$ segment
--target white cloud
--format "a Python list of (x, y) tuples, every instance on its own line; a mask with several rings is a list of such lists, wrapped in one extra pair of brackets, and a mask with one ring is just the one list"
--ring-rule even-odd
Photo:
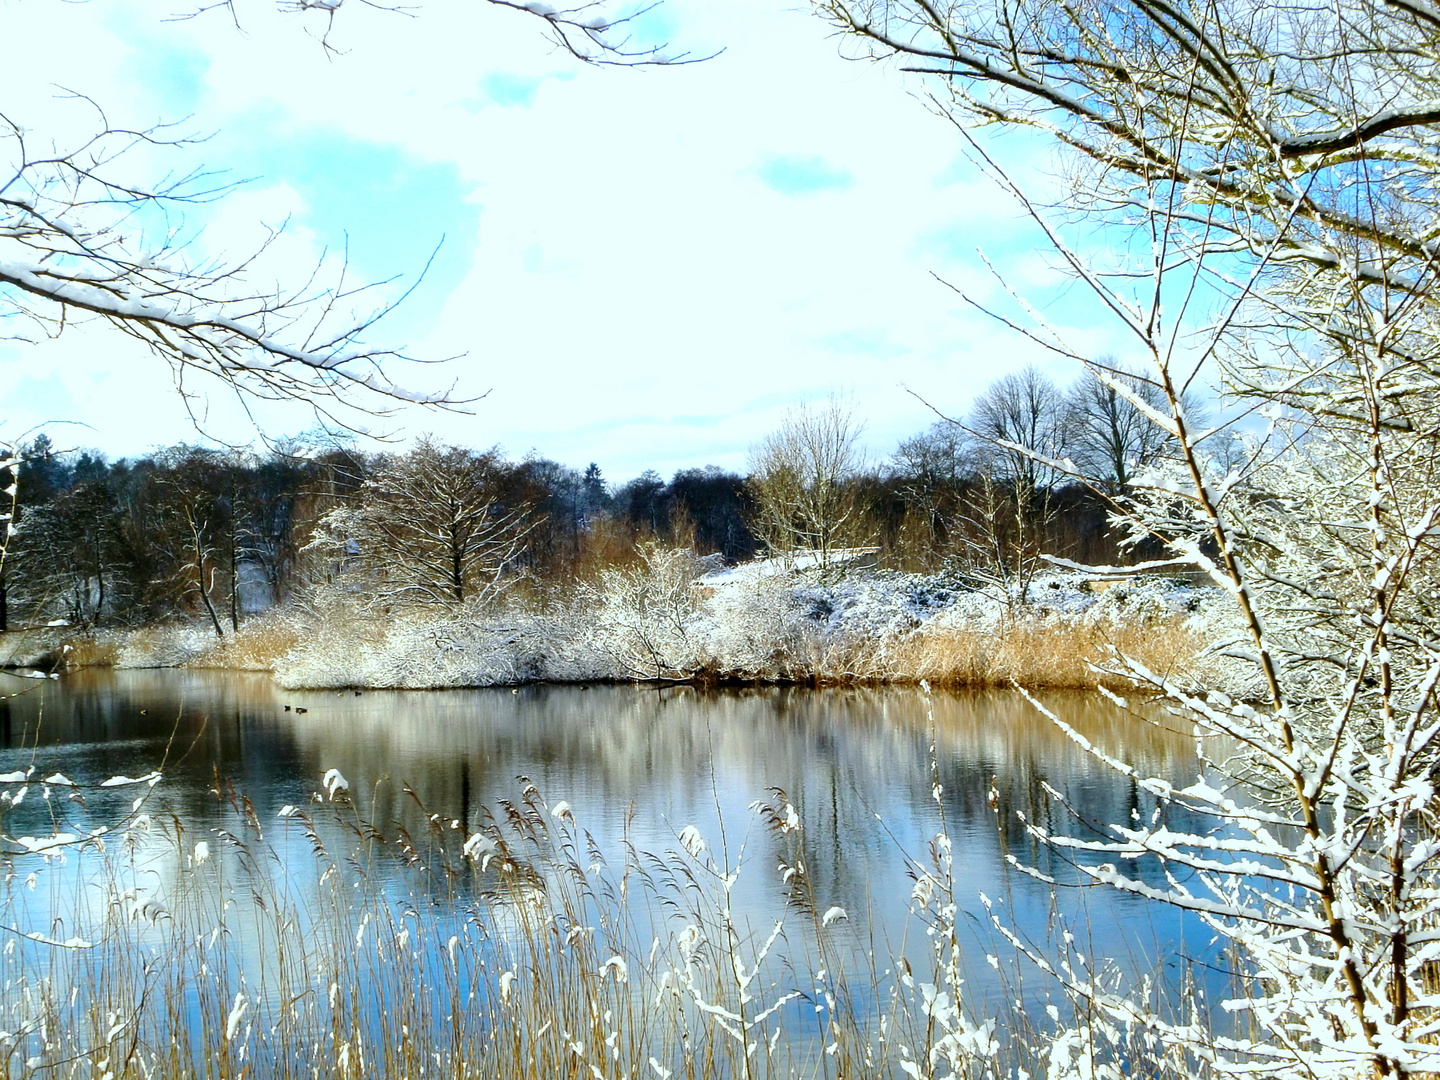
[[(598, 460), (612, 477), (714, 462), (736, 467), (788, 400), (842, 386), (856, 393), (878, 454), (931, 419), (902, 384), (957, 412), (989, 377), (1045, 355), (1004, 333), (930, 276), (931, 269), (986, 302), (997, 294), (971, 249), (983, 242), (1007, 268), (1034, 265), (1023, 245), (1037, 243), (1003, 195), (960, 165), (955, 132), (910, 97), (896, 72), (841, 60), (818, 20), (759, 0), (669, 0), (677, 47), (727, 50), (712, 62), (665, 70), (580, 69), (546, 44), (533, 20), (482, 4), (427, 2), (414, 18), (358, 7), (341, 11), (333, 58), (272, 4), (241, 5), (242, 33), (214, 13), (190, 22), (161, 22), (170, 0), (129, 0), (107, 6), (10, 5), (0, 22), (39, 42), (66, 21), (67, 50), (24, 50), (21, 65), (0, 76), (4, 100), (45, 80), (78, 79), (98, 99), (145, 109), (125, 122), (152, 120), (154, 90), (141, 87), (167, 55), (188, 58), (194, 127), (220, 132), (204, 154), (217, 167), (243, 138), (255, 149), (318, 133), (398, 147), (417, 161), (453, 163), (480, 211), (475, 235), (447, 238), (470, 251), (470, 267), (429, 326), (410, 326), (414, 354), (467, 354), (437, 378), (433, 368), (415, 372), (420, 383), (459, 379), (461, 395), (491, 391), (468, 418), (419, 413), (389, 426), (522, 453), (531, 447), (573, 465)], [(27, 352), (25, 361), (62, 373), (68, 408), (95, 425), (95, 444), (124, 453), (189, 434), (181, 407), (165, 397), (170, 377), (153, 360), (89, 334)], [(313, 206), (275, 158), (256, 187), (226, 201), (209, 222), (205, 249), (238, 252), (254, 245), (248, 221), (293, 219), (265, 265), (306, 273), (325, 242), (312, 228)], [(767, 188), (759, 167), (775, 159), (819, 162), (848, 181), (797, 199)], [(244, 415), (220, 400), (213, 407), (232, 439), (244, 431)], [(400, 200), (389, 211), (423, 226), (422, 209)], [(147, 401), (143, 428), (114, 404)], [(266, 414), (270, 424), (305, 425), (303, 413)], [(49, 403), (38, 399), (21, 410), (38, 417)], [(365, 184), (365, 176), (334, 177), (329, 182)]]

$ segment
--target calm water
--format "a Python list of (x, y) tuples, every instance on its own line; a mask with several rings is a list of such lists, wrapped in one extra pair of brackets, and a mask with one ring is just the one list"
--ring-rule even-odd
[[(403, 789), (412, 787), (431, 811), (475, 825), (488, 805), (518, 796), (521, 776), (533, 781), (552, 805), (563, 799), (604, 848), (626, 836), (643, 850), (674, 849), (678, 831), (690, 824), (743, 869), (738, 901), (757, 924), (786, 915), (787, 894), (775, 870), (781, 842), (748, 807), (777, 787), (787, 792), (804, 822), (800, 839), (819, 907), (841, 906), (851, 914), (846, 930), (875, 951), (896, 950), (908, 928), (909, 858), (921, 859), (942, 822), (951, 835), (975, 941), (972, 988), (993, 996), (1003, 992), (980, 957), (993, 946), (978, 894), (1005, 899), (1006, 917), (1031, 939), (1044, 943), (1060, 914), (1088, 928), (1091, 956), (1116, 958), (1127, 969), (1177, 970), (1182, 956), (1206, 954), (1208, 934), (1167, 908), (1099, 889), (1049, 888), (1004, 868), (1006, 851), (1070, 881), (1074, 872), (1049, 862), (1025, 835), (1018, 816), (1082, 834), (1090, 822), (1125, 821), (1154, 807), (1132, 784), (1096, 763), (1012, 692), (925, 696), (907, 689), (700, 691), (690, 688), (562, 687), (440, 692), (299, 693), (277, 690), (265, 676), (194, 672), (85, 672), (0, 703), (0, 773), (30, 765), (93, 783), (115, 774), (164, 773), (152, 810), (173, 810), (196, 838), (233, 825), (230, 807), (214, 796), (217, 775), (250, 799), (261, 821), (273, 821), (280, 806), (307, 802), (331, 767), (348, 777), (357, 803), (373, 821), (419, 827), (424, 815)], [(1095, 742), (1150, 774), (1188, 781), (1198, 771), (1190, 739), (1160, 726), (1145, 724), (1093, 695), (1050, 695), (1045, 701)], [(1080, 819), (1051, 805), (1040, 789), (1043, 781), (1062, 791)], [(134, 795), (128, 790), (88, 809), (100, 820)], [(940, 807), (932, 800), (931, 738), (943, 792)], [(6, 830), (19, 835), (27, 827), (19, 813)], [(297, 868), (309, 856), (297, 843)]]

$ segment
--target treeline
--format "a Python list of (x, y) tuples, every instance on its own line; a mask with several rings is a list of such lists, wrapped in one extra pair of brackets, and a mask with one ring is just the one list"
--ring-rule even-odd
[(139, 624), (177, 614), (206, 619), (221, 634), (240, 625), (246, 614), (282, 603), (348, 570), (375, 565), (377, 592), (401, 594), (401, 599), (465, 601), (476, 582), (522, 577), (532, 589), (559, 588), (596, 564), (626, 560), (643, 539), (681, 540), (735, 562), (755, 555), (744, 477), (714, 468), (681, 470), (668, 483), (651, 471), (613, 490), (593, 464), (583, 472), (537, 456), (511, 462), (497, 451), (478, 452), (424, 442), (407, 454), (367, 454), (345, 445), (281, 444), (264, 454), (180, 445), (137, 459), (110, 461), (95, 451), (58, 452), (43, 433), (21, 449), (21, 477), (0, 478), (16, 486), (15, 522), (0, 573), (0, 630), (61, 618), (73, 623)]
[[(23, 448), (13, 530), (0, 579), (0, 628), (53, 620), (134, 625), (178, 614), (206, 620), (222, 637), (252, 612), (288, 601), (321, 584), (341, 586), (379, 605), (476, 602), (517, 585), (542, 604), (605, 567), (632, 561), (647, 540), (683, 546), (734, 563), (764, 553), (874, 547), (882, 565), (909, 571), (954, 570), (1011, 579), (1035, 572), (1041, 551), (1097, 562), (1120, 558), (1106, 524), (1106, 495), (1166, 452), (1126, 398), (1090, 375), (1064, 393), (1034, 369), (996, 381), (981, 395), (964, 425), (942, 422), (903, 442), (888, 461), (867, 466), (857, 451), (861, 425), (841, 404), (799, 408), (755, 451), (748, 476), (712, 467), (681, 470), (667, 481), (652, 471), (612, 488), (595, 463), (580, 471), (534, 455), (515, 462), (496, 449), (481, 452), (423, 440), (410, 452), (369, 454), (342, 443), (293, 441), (261, 454), (179, 445), (139, 459), (110, 462), (94, 451), (58, 453), (44, 434)], [(1093, 479), (1083, 484), (993, 441), (1029, 444), (1085, 463)], [(1122, 373), (1139, 394), (1149, 393), (1143, 381)]]

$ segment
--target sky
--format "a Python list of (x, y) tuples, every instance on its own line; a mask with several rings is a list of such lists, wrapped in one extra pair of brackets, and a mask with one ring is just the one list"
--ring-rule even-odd
[[(398, 447), (420, 435), (520, 457), (533, 452), (580, 469), (593, 460), (611, 481), (709, 464), (744, 471), (749, 450), (797, 403), (837, 394), (853, 402), (870, 459), (880, 462), (942, 412), (957, 415), (994, 378), (1035, 362), (1064, 382), (1077, 371), (964, 303), (957, 291), (1005, 307), (1007, 287), (1029, 298), (1086, 353), (1117, 352), (1115, 332), (1058, 272), (1039, 232), (971, 160), (955, 128), (926, 104), (927, 86), (885, 66), (851, 60), (807, 6), (783, 0), (669, 0), (637, 22), (636, 37), (711, 60), (655, 69), (586, 67), (552, 45), (535, 18), (489, 4), (424, 0), (407, 15), (352, 3), (338, 10), (327, 51), (318, 41), (325, 16), (283, 11), (269, 0), (244, 0), (186, 21), (171, 18), (186, 0), (0, 0), (0, 26), (11, 43), (0, 79), (0, 109), (39, 140), (74, 140), (95, 118), (78, 93), (102, 105), (111, 124), (141, 128), (164, 121), (205, 141), (179, 150), (142, 152), (122, 164), (143, 178), (205, 169), (233, 189), (183, 213), (194, 256), (238, 260), (282, 230), (248, 272), (258, 287), (305, 279), (320, 260), (346, 257), (352, 281), (393, 282), (368, 295), (377, 303), (416, 288), (368, 337), (433, 363), (391, 365), (389, 377), (412, 391), (447, 390), (468, 404), (449, 411), (410, 407), (362, 423)], [(0, 439), (15, 439), (44, 425), (57, 447), (96, 447), (114, 458), (181, 441), (252, 442), (257, 422), (274, 438), (314, 427), (304, 408), (240, 405), (222, 384), (187, 380), (188, 410), (167, 364), (105, 326), (81, 321), (52, 341), (0, 340)], [(1017, 177), (1043, 191), (1060, 171), (1046, 147), (1008, 136), (985, 137)]]

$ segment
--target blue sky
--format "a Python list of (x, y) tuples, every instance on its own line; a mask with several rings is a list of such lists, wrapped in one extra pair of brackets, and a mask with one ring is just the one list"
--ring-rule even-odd
[[(932, 272), (990, 302), (1006, 303), (977, 247), (1012, 287), (1037, 301), (1086, 352), (1124, 351), (1094, 305), (1062, 282), (1033, 227), (966, 159), (954, 129), (928, 111), (899, 72), (843, 60), (821, 22), (805, 10), (766, 0), (671, 0), (642, 28), (696, 54), (725, 50), (705, 64), (645, 71), (584, 68), (546, 42), (533, 19), (483, 4), (425, 2), (412, 17), (355, 6), (340, 11), (331, 56), (315, 41), (315, 22), (238, 0), (239, 30), (219, 11), (191, 21), (166, 21), (175, 4), (116, 0), (104, 5), (45, 2), (0, 6), (7, 39), (67, 43), (8, 56), (0, 82), (5, 111), (36, 131), (79, 131), (84, 111), (55, 97), (57, 84), (103, 101), (113, 123), (142, 126), (166, 119), (207, 140), (183, 154), (135, 162), (136, 171), (208, 168), (242, 184), (225, 199), (187, 212), (196, 252), (230, 258), (256, 248), (271, 227), (285, 230), (251, 272), (255, 281), (290, 281), (307, 274), (318, 258), (346, 253), (354, 277), (406, 287), (434, 255), (427, 278), (373, 337), (446, 365), (392, 368), (391, 377), (414, 390), (447, 387), (474, 401), (466, 414), (410, 409), (371, 423), (401, 442), (425, 432), (462, 444), (541, 454), (578, 467), (595, 460), (612, 480), (710, 463), (743, 470), (748, 451), (794, 402), (835, 392), (853, 396), (875, 459), (934, 419), (914, 393), (953, 414), (991, 379), (1034, 360), (1065, 380), (1075, 372), (963, 304)], [(123, 455), (197, 436), (164, 365), (100, 327), (79, 325), (52, 343), (0, 342), (0, 377), (8, 388), (0, 438), (55, 420), (54, 441)], [(245, 412), (217, 385), (196, 403), (208, 432), (243, 443), (254, 434)], [(1000, 145), (1013, 169), (1043, 189), (1056, 169), (1046, 150), (1011, 140)], [(302, 409), (263, 407), (256, 416), (272, 434), (296, 433), (314, 422)]]

